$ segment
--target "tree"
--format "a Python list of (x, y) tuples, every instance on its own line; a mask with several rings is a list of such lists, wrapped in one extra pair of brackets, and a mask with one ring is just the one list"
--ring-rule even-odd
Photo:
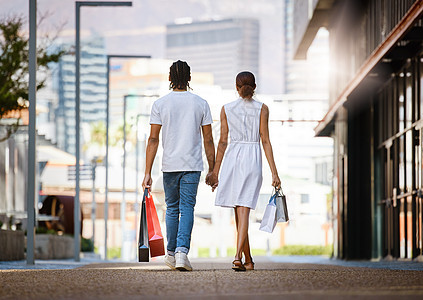
[[(18, 113), (23, 109), (27, 108), (28, 103), (29, 51), (29, 38), (24, 33), (23, 27), (25, 23), (23, 17), (17, 16), (0, 20), (0, 120), (6, 117), (12, 112)], [(58, 61), (65, 51), (62, 50), (50, 51), (49, 43), (37, 46), (37, 74), (45, 72), (49, 67), (49, 63)], [(6, 140), (18, 129), (19, 117), (16, 124), (10, 125), (6, 125), (6, 136), (0, 136), (0, 141)], [(41, 75), (36, 77), (40, 77), (37, 81), (36, 89), (38, 90), (44, 87), (46, 78), (41, 78)]]
[(104, 121), (98, 121), (100, 122), (91, 123), (91, 140), (92, 144), (95, 144), (101, 147), (105, 146), (106, 142), (106, 126)]

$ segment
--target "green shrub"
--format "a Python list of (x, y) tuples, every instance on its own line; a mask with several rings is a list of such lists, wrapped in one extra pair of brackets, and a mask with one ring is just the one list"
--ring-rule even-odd
[[(267, 253), (265, 249), (251, 249), (251, 255), (254, 256), (265, 256)], [(231, 257), (235, 256), (236, 252), (236, 248), (234, 248), (230, 247), (232, 248), (227, 248), (227, 251), (226, 255), (227, 257)]]
[[(332, 245), (325, 246), (311, 245), (286, 245), (286, 246), (272, 251), (272, 255), (321, 255), (330, 256), (332, 253)], [(210, 257), (210, 248), (198, 248), (198, 257), (202, 257), (206, 258)], [(256, 256), (267, 256), (267, 249), (251, 249), (251, 253), (253, 257)], [(236, 248), (230, 247), (223, 256), (230, 257), (234, 257), (236, 253)], [(218, 248), (215, 255), (220, 256), (219, 249)]]
[[(210, 257), (210, 248), (205, 247), (203, 248), (198, 248), (198, 257), (202, 257), (206, 258)], [(220, 250), (216, 249), (216, 256), (218, 256), (219, 251)]]
[(52, 229), (48, 229), (45, 227), (37, 227), (36, 230), (36, 234), (49, 234), (56, 235), (57, 233), (56, 231)]
[(94, 245), (92, 240), (91, 239), (87, 239), (83, 237), (81, 237), (81, 251), (84, 252), (93, 252), (94, 250)]
[(283, 247), (275, 250), (274, 250), (272, 254), (275, 255), (323, 255), (330, 256), (332, 253), (332, 245), (325, 246), (313, 245), (287, 245)]
[(254, 256), (265, 256), (267, 253), (268, 252), (264, 249), (251, 249), (251, 255)]
[[(208, 248), (199, 248), (198, 251), (198, 256), (201, 257), (206, 257), (206, 258), (210, 257), (210, 249)], [(262, 256), (266, 255), (266, 250), (264, 249), (252, 249), (251, 251), (253, 256)], [(236, 252), (236, 248), (230, 247), (229, 249), (228, 247), (226, 253), (223, 254), (224, 257), (231, 257), (235, 256)], [(220, 252), (219, 249), (216, 249), (216, 256), (220, 256)]]
[(229, 257), (234, 257), (236, 253), (236, 248), (234, 248), (230, 247), (232, 248), (227, 248), (227, 251), (226, 256)]
[(110, 248), (110, 246), (107, 250), (107, 255), (108, 259), (116, 259), (121, 257), (121, 248), (117, 247), (114, 247)]
[(198, 248), (198, 257), (209, 257), (209, 248)]

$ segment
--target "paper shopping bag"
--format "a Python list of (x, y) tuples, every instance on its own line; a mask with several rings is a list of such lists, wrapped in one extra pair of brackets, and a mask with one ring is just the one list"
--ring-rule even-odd
[(147, 197), (145, 197), (146, 201), (147, 220), (148, 230), (148, 238), (151, 258), (152, 257), (160, 256), (165, 254), (164, 243), (163, 235), (162, 234), (156, 208), (154, 204), (153, 198), (146, 188)]
[(282, 190), (282, 189), (276, 191), (276, 196), (275, 200), (276, 208), (276, 218), (277, 222), (287, 222), (289, 219), (288, 215), (288, 211), (287, 207), (286, 198)]
[(259, 229), (266, 232), (272, 233), (275, 227), (277, 222), (276, 215), (276, 211), (275, 196), (273, 195), (270, 200), (266, 207)]
[(149, 260), (149, 251), (148, 230), (147, 224), (146, 207), (146, 196), (148, 196), (148, 194), (144, 193), (144, 196), (141, 205), (140, 225), (139, 232), (138, 254), (138, 261), (141, 262), (148, 262)]

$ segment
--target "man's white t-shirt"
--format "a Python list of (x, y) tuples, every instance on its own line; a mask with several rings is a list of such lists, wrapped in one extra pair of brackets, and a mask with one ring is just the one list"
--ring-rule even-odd
[(180, 92), (176, 92), (172, 91), (167, 95), (156, 100), (152, 107), (150, 120), (150, 124), (157, 124), (162, 125), (163, 152), (162, 167), (162, 172), (203, 171), (201, 126), (212, 124), (212, 119), (209, 105), (206, 100), (188, 91)]

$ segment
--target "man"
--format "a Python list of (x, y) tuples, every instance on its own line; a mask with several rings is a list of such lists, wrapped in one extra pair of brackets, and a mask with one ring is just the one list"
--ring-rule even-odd
[(209, 168), (209, 172), (206, 178), (206, 183), (210, 185), (216, 185), (217, 179), (212, 173), (215, 161), (215, 152), (211, 126), (212, 120), (210, 109), (208, 103), (200, 97), (188, 91), (190, 77), (190, 68), (186, 62), (178, 60), (171, 65), (169, 77), (171, 92), (167, 95), (155, 101), (152, 107), (150, 122), (151, 130), (146, 151), (146, 162), (145, 177), (143, 183), (143, 188), (150, 188), (152, 183), (151, 170), (159, 143), (159, 133), (162, 128), (163, 152), (162, 168), (166, 207), (167, 254), (163, 260), (170, 268), (182, 271), (191, 271), (192, 267), (187, 256), (189, 250), (194, 217), (194, 209), (200, 176), (203, 169), (201, 138), (201, 130), (203, 137), (205, 150)]

